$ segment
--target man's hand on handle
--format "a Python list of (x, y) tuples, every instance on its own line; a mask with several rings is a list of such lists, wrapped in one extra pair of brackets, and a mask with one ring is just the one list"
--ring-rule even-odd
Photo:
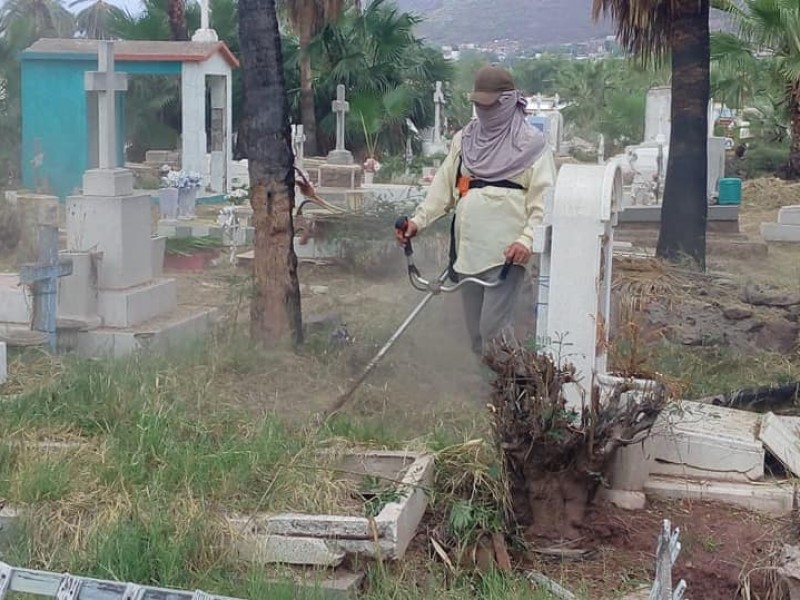
[(514, 242), (505, 249), (504, 254), (506, 261), (516, 265), (525, 265), (530, 258), (532, 253), (531, 250), (521, 243), (517, 242)]
[(415, 223), (409, 219), (404, 220), (404, 228), (395, 227), (395, 237), (400, 245), (405, 246), (408, 240), (416, 236), (418, 229)]

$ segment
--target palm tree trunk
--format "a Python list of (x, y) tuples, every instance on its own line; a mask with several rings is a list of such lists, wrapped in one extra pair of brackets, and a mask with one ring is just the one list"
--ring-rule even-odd
[(710, 93), (709, 69), (710, 57), (709, 14), (709, 0), (684, 0), (684, 10), (672, 24), (670, 43), (672, 71), (671, 132), (668, 161), (657, 253), (659, 257), (673, 261), (689, 258), (705, 269), (706, 249), (707, 201), (707, 157), (708, 105)]
[(790, 178), (800, 178), (800, 83), (795, 83), (792, 88), (789, 105), (791, 136), (791, 141), (789, 155), (789, 165), (788, 174)]
[(244, 111), (248, 120), (247, 145), (251, 198), (255, 230), (254, 251), (254, 291), (250, 311), (252, 336), (265, 343), (279, 341), (291, 334), (296, 345), (302, 342), (301, 304), (297, 271), (297, 258), (293, 248), (294, 231), (292, 213), (294, 206), (294, 159), (292, 150), (279, 30), (274, 0), (239, 0), (239, 27), (245, 95)]
[(168, 16), (171, 35), (173, 41), (186, 41), (189, 39), (188, 34), (188, 29), (186, 21), (184, 0), (168, 0)]
[(300, 56), (299, 60), (300, 74), (301, 118), (306, 138), (304, 145), (304, 156), (318, 156), (317, 135), (312, 66), (309, 52), (310, 38), (303, 36), (300, 42)]

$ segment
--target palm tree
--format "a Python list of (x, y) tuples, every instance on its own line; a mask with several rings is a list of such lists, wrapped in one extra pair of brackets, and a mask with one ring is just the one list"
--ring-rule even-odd
[(603, 14), (611, 15), (619, 40), (625, 48), (646, 62), (658, 62), (669, 53), (672, 71), (671, 137), (657, 251), (657, 256), (670, 260), (679, 260), (687, 256), (704, 269), (706, 252), (707, 196), (707, 111), (710, 98), (709, 0), (593, 0), (593, 15), (596, 20)]
[(405, 118), (411, 119), (419, 129), (433, 123), (433, 104), (430, 99), (436, 80), (449, 81), (453, 75), (452, 67), (437, 50), (426, 46), (412, 32), (419, 19), (413, 15), (400, 11), (391, 1), (373, 0), (360, 12), (354, 7), (349, 8), (335, 25), (327, 27), (312, 43), (311, 53), (320, 71), (316, 85), (319, 129), (327, 135), (318, 137), (321, 142), (329, 142), (335, 121), (329, 107), (337, 84), (346, 84), (351, 105), (347, 130), (349, 142), (354, 149), (362, 148), (377, 137), (385, 150), (403, 151), (406, 134)]
[(75, 23), (73, 15), (57, 0), (7, 0), (0, 8), (0, 34), (14, 27), (23, 28), (30, 32), (31, 43), (42, 37), (72, 37), (75, 30)]
[[(124, 16), (123, 10), (103, 0), (96, 0), (84, 8), (76, 15), (75, 19), (78, 31), (86, 37), (90, 39), (112, 39), (114, 36), (115, 23)], [(69, 4), (70, 8), (86, 4), (88, 0), (75, 0)]]
[(256, 340), (276, 342), (291, 334), (295, 343), (302, 343), (301, 303), (297, 273), (297, 259), (293, 247), (294, 231), (292, 213), (294, 206), (294, 159), (292, 150), (287, 98), (284, 79), (282, 50), (275, 0), (239, 0), (239, 27), (245, 95), (245, 110), (249, 126), (248, 146), (250, 191), (255, 224), (254, 257), (254, 293), (251, 304), (251, 332)]
[(172, 41), (185, 41), (189, 39), (186, 17), (186, 7), (185, 0), (168, 0), (167, 10), (168, 18)]
[(309, 48), (313, 39), (329, 24), (336, 21), (341, 16), (344, 6), (344, 0), (284, 0), (292, 27), (299, 39), (300, 53), (301, 118), (306, 136), (305, 149), (305, 155), (314, 156), (318, 154), (316, 118), (314, 95), (314, 86), (311, 59)]
[(782, 102), (789, 114), (791, 138), (788, 162), (788, 176), (800, 178), (800, 3), (796, 0), (744, 0), (740, 3), (725, 1), (720, 4), (732, 16), (740, 31), (738, 36), (728, 33), (714, 34), (714, 57), (719, 60), (723, 67), (732, 63), (739, 67), (744, 67), (739, 74), (740, 81), (748, 81), (753, 88), (753, 77), (747, 77), (747, 73), (754, 74), (770, 72), (776, 74)]

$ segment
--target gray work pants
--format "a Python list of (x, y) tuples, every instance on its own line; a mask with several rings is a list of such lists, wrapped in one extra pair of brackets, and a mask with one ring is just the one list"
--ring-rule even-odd
[[(494, 288), (484, 288), (477, 284), (469, 283), (462, 288), (462, 298), (467, 330), (470, 338), (472, 351), (481, 357), (492, 342), (505, 334), (513, 331), (515, 311), (519, 294), (525, 275), (525, 268), (516, 265), (511, 267), (504, 282)], [(502, 268), (496, 267), (473, 277), (489, 282), (496, 281)]]

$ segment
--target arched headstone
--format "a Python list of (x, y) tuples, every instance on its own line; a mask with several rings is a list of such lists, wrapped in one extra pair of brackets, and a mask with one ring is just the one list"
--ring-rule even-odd
[(579, 409), (583, 399), (589, 399), (595, 374), (606, 372), (611, 287), (613, 234), (622, 200), (622, 172), (616, 160), (604, 165), (562, 165), (554, 191), (549, 251), (542, 256), (549, 279), (546, 319), (538, 324), (539, 331), (544, 333), (544, 346), (560, 361), (574, 364), (582, 381), (568, 392), (570, 407)]

